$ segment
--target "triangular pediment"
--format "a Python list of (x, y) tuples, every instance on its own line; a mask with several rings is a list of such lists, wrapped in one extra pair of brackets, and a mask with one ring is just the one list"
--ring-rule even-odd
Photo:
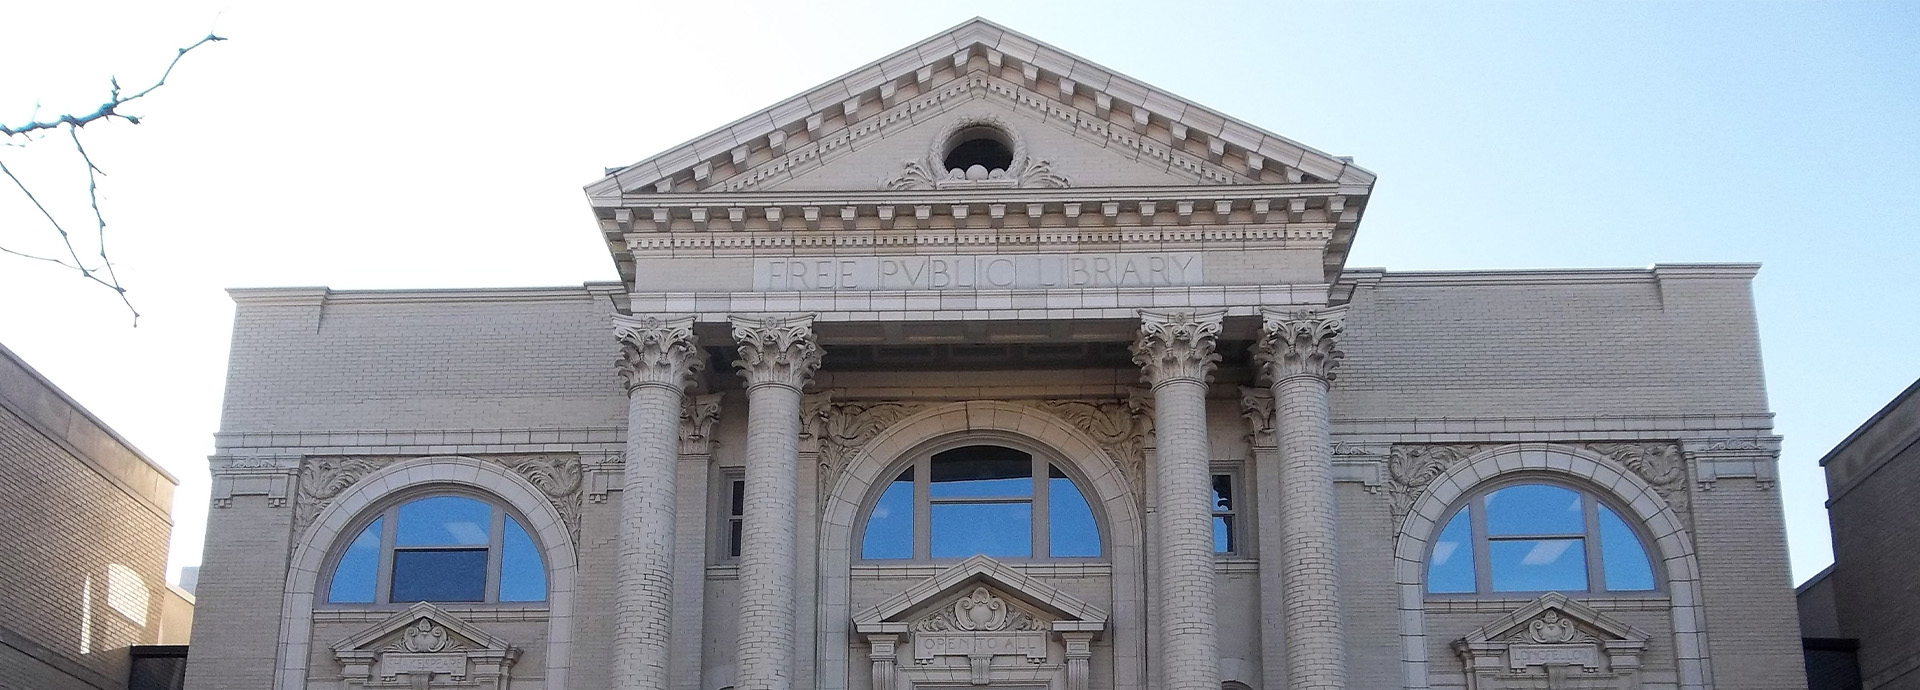
[(1104, 629), (1108, 616), (1106, 612), (987, 556), (973, 556), (854, 616), (855, 629), (862, 633), (905, 632), (914, 626), (970, 630), (1039, 629), (1097, 631)]
[(505, 650), (509, 647), (507, 642), (428, 602), (420, 602), (332, 645), (336, 653), (390, 651), (410, 653), (436, 653), (475, 650)]
[(1541, 644), (1564, 644), (1584, 641), (1645, 643), (1649, 638), (1647, 633), (1559, 593), (1546, 594), (1505, 616), (1474, 630), (1460, 640), (1467, 644), (1502, 642)]
[[(1325, 183), (1370, 187), (1375, 176), (1352, 163), (1231, 118), (985, 20), (976, 18), (657, 156), (616, 170), (586, 189), (596, 206), (610, 206), (625, 194), (826, 190), (873, 190), (903, 175), (912, 183), (911, 162), (922, 161), (940, 131), (967, 117), (1005, 117), (1032, 139), (1024, 164), (1048, 163), (1051, 175), (1079, 186), (1133, 186)], [(949, 171), (925, 170), (920, 173), (937, 179)]]

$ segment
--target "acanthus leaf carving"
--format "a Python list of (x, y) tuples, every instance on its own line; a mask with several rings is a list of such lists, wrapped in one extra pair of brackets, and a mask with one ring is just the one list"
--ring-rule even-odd
[(1686, 462), (1677, 444), (1671, 442), (1629, 443), (1601, 443), (1585, 444), (1586, 448), (1609, 458), (1619, 465), (1631, 471), (1647, 482), (1684, 520), (1691, 521), (1689, 484)]
[[(320, 513), (348, 489), (370, 474), (402, 460), (400, 456), (310, 456), (303, 462), (300, 472), (300, 485), (295, 502), (293, 529), (295, 534), (303, 534)], [(577, 542), (579, 535), (579, 523), (584, 473), (578, 456), (573, 454), (478, 456), (481, 460), (500, 463), (524, 477), (547, 498)]]
[(741, 370), (749, 388), (763, 385), (783, 385), (798, 391), (804, 388), (820, 365), (823, 353), (811, 328), (813, 314), (790, 317), (730, 317), (732, 336), (738, 344), (738, 358), (733, 364)]
[(1179, 311), (1164, 312), (1142, 309), (1140, 326), (1136, 340), (1130, 347), (1134, 363), (1142, 368), (1142, 379), (1154, 387), (1172, 381), (1184, 380), (1207, 384), (1221, 358), (1216, 352), (1217, 337), (1221, 330), (1225, 311), (1199, 313)]
[(811, 444), (816, 451), (819, 464), (820, 498), (823, 502), (828, 494), (826, 488), (836, 483), (852, 457), (877, 435), (901, 421), (929, 407), (930, 403), (889, 401), (867, 402), (832, 402), (830, 394), (825, 393), (803, 397), (802, 424), (802, 444)]
[(1276, 447), (1273, 424), (1275, 417), (1273, 396), (1269, 389), (1243, 386), (1239, 388), (1242, 415), (1248, 422), (1249, 431), (1246, 437), (1250, 445), (1256, 448), (1271, 448)]
[(1448, 445), (1395, 445), (1390, 449), (1387, 464), (1387, 485), (1394, 525), (1396, 530), (1420, 496), (1424, 494), (1429, 484), (1457, 463), (1496, 446), (1492, 445), (1452, 444)]
[(1344, 331), (1346, 307), (1335, 307), (1316, 311), (1298, 312), (1267, 311), (1264, 315), (1262, 330), (1255, 344), (1255, 358), (1264, 380), (1275, 382), (1297, 376), (1309, 376), (1331, 381), (1345, 353), (1338, 348), (1338, 339)]
[(293, 524), (294, 534), (303, 534), (320, 513), (340, 495), (363, 477), (396, 461), (397, 457), (376, 457), (343, 456), (339, 457), (309, 457), (301, 464), (299, 490), (296, 497)]
[(705, 368), (704, 355), (693, 332), (694, 317), (690, 316), (668, 319), (652, 316), (634, 317), (615, 314), (613, 321), (621, 350), (616, 366), (629, 394), (645, 385), (665, 386), (677, 392), (685, 390)]
[(1137, 500), (1145, 501), (1145, 449), (1152, 445), (1154, 418), (1150, 394), (1134, 389), (1126, 400), (1048, 400), (1037, 403), (1038, 407), (1057, 416), (1093, 439), (1119, 465)]
[(680, 419), (681, 455), (699, 455), (710, 454), (715, 443), (713, 439), (713, 428), (721, 412), (724, 394), (714, 393), (706, 395), (690, 396), (685, 398)]
[(580, 514), (583, 495), (582, 489), (584, 473), (578, 456), (573, 454), (544, 454), (529, 456), (519, 456), (515, 459), (502, 458), (509, 466), (541, 490), (562, 519), (575, 543), (580, 541)]
[[(1393, 524), (1397, 529), (1419, 497), (1423, 495), (1431, 482), (1459, 462), (1498, 447), (1504, 444), (1397, 444), (1391, 447), (1387, 463), (1388, 490), (1392, 506)], [(1664, 442), (1587, 443), (1576, 446), (1607, 458), (1619, 468), (1631, 472), (1649, 484), (1684, 521), (1691, 522), (1688, 472), (1685, 459), (1676, 443)]]

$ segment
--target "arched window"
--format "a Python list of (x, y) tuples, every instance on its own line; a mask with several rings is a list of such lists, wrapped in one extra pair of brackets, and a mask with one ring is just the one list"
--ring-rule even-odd
[(1564, 592), (1623, 592), (1655, 590), (1657, 580), (1642, 537), (1615, 509), (1592, 492), (1549, 483), (1529, 482), (1497, 485), (1473, 494), (1445, 520), (1428, 555), (1427, 582), (1429, 594), (1456, 594), (1559, 591)]
[(1078, 486), (1060, 467), (1027, 452), (1005, 446), (971, 445), (920, 456), (898, 473), (872, 505), (861, 539), (860, 558), (872, 560), (893, 559), (957, 559), (982, 554), (999, 558), (1062, 557), (1097, 557), (1102, 555), (1101, 539), (1093, 510)]
[(337, 554), (327, 592), (328, 603), (493, 602), (539, 602), (547, 599), (547, 578), (540, 550), (520, 521), (499, 505), (465, 495), (441, 494), (396, 503), (375, 514)]

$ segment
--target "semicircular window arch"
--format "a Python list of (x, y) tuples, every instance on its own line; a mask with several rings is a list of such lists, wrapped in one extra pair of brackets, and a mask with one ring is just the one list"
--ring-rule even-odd
[(391, 502), (361, 518), (336, 549), (325, 585), (326, 604), (440, 603), (506, 603), (547, 601), (548, 575), (541, 548), (521, 519), (499, 501), (467, 493), (439, 492)]
[(1657, 591), (1661, 581), (1642, 529), (1620, 509), (1593, 490), (1551, 481), (1529, 479), (1492, 485), (1472, 493), (1450, 512), (1430, 544), (1426, 565), (1428, 594), (1450, 595), (1529, 593), (1553, 591), (1575, 593), (1617, 593)]
[(1100, 522), (1080, 485), (1063, 466), (1040, 455), (1003, 445), (977, 443), (919, 455), (894, 472), (869, 505), (857, 545), (861, 560), (953, 560), (979, 555), (1011, 559), (1046, 558), (1097, 558), (1104, 555)]

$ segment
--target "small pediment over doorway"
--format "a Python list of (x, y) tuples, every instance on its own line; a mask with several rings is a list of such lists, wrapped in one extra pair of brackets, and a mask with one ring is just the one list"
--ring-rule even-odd
[(1475, 630), (1452, 644), (1465, 667), (1468, 690), (1636, 690), (1641, 688), (1640, 666), (1650, 635), (1556, 592), (1548, 593), (1510, 613)]
[(899, 690), (928, 685), (1059, 687), (1086, 690), (1092, 643), (1106, 628), (1108, 613), (989, 557), (975, 555), (854, 616), (854, 629), (868, 643), (876, 690)]
[(421, 602), (332, 645), (336, 661), (340, 664), (342, 686), (348, 688), (407, 688), (413, 690), (432, 688), (471, 688), (481, 690), (506, 689), (511, 668), (520, 655), (519, 648), (430, 603)]

